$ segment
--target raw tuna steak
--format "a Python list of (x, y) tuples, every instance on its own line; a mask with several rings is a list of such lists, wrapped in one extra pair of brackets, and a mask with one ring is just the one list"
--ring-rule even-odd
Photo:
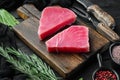
[(87, 27), (85, 26), (74, 25), (57, 34), (46, 42), (46, 45), (49, 52), (65, 52), (76, 53), (85, 52), (89, 52), (89, 31)]
[(39, 35), (39, 39), (42, 40), (51, 35), (52, 35), (59, 30), (65, 26), (68, 25), (72, 24), (74, 21), (75, 23), (76, 17), (75, 13), (70, 10), (66, 8), (64, 8), (57, 6), (53, 6), (51, 7), (46, 7), (42, 12), (39, 24), (38, 35)]

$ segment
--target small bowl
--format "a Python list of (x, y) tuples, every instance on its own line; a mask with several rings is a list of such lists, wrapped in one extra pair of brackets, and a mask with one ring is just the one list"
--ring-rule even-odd
[[(97, 72), (102, 71), (108, 71), (112, 73), (114, 73), (112, 74), (116, 76), (116, 79), (111, 79), (114, 80), (119, 80), (119, 76), (118, 75), (114, 69), (103, 67), (101, 67), (99, 68), (93, 72), (92, 79), (92, 80), (96, 80), (95, 77), (96, 79)], [(110, 80), (109, 78), (108, 80)], [(103, 77), (103, 76), (102, 75), (102, 77)], [(99, 79), (98, 78), (98, 80), (99, 80)]]
[[(109, 51), (111, 59), (112, 67), (117, 70), (118, 69), (120, 68), (120, 55), (119, 58), (118, 60), (118, 55), (114, 55), (119, 52), (117, 50), (119, 49), (120, 51), (120, 42), (115, 42), (111, 44), (109, 48)], [(113, 51), (114, 49), (114, 53)], [(115, 49), (116, 49), (116, 50), (115, 51)]]

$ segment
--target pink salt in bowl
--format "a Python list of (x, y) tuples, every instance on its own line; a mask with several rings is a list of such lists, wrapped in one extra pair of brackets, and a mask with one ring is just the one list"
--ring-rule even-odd
[(109, 48), (109, 51), (111, 59), (112, 67), (117, 70), (120, 69), (120, 42), (115, 42), (111, 44)]

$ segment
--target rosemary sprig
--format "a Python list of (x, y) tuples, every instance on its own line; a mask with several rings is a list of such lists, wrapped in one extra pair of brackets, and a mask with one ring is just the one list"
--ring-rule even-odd
[[(0, 47), (0, 55), (1, 55), (6, 58), (8, 62), (13, 64), (17, 70), (21, 71), (23, 73), (27, 74), (31, 80), (58, 80), (58, 79), (50, 67), (45, 64), (47, 63), (45, 63), (39, 58), (35, 55), (33, 54), (34, 55), (29, 55), (28, 57), (28, 55), (24, 53), (19, 50), (15, 50), (14, 48), (7, 48), (3, 49), (3, 47)], [(13, 56), (14, 54), (14, 58)]]

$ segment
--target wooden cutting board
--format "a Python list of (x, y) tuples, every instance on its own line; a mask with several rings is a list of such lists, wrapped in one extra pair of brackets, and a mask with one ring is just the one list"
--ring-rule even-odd
[[(105, 38), (96, 32), (96, 31), (89, 27), (90, 46), (90, 53), (84, 54), (78, 54), (72, 53), (74, 54), (58, 53), (59, 54), (53, 53), (49, 53), (46, 48), (45, 43), (45, 41), (40, 41), (38, 38), (37, 32), (38, 30), (39, 23), (39, 19), (41, 12), (40, 12), (32, 5), (23, 5), (23, 6), (17, 9), (18, 14), (24, 19), (27, 19), (25, 20), (18, 25), (13, 28), (14, 30), (23, 42), (27, 45), (36, 53), (44, 60), (55, 70), (62, 76), (65, 78), (69, 77), (70, 76), (76, 72), (73, 72), (80, 68), (81, 65), (83, 65), (83, 63), (87, 61), (89, 57), (90, 58), (93, 55), (104, 46), (108, 44), (111, 41), (109, 41)], [(78, 24), (82, 23), (79, 20), (78, 19)]]

